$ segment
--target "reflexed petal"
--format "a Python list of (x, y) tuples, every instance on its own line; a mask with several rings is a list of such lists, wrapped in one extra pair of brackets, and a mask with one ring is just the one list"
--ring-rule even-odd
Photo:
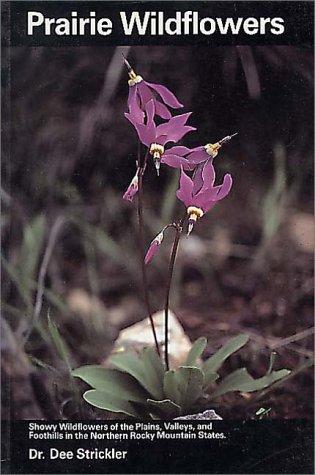
[(146, 82), (147, 87), (148, 86), (159, 94), (165, 104), (173, 108), (179, 108), (184, 106), (178, 101), (178, 100), (174, 94), (167, 88), (164, 86), (158, 84), (150, 83)]
[(141, 102), (141, 107), (144, 111), (147, 103), (148, 102), (153, 99), (154, 99), (153, 95), (150, 89), (144, 80), (141, 81), (141, 82), (137, 84), (139, 94)]
[(146, 124), (138, 123), (132, 115), (133, 114), (125, 113), (125, 117), (132, 123), (136, 130), (138, 134), (140, 140), (144, 145), (148, 146), (155, 141), (156, 135), (156, 128), (155, 124), (153, 120), (155, 109), (153, 99), (147, 103), (146, 108), (147, 122)]
[(124, 116), (130, 121), (133, 126), (135, 126), (136, 122), (137, 123), (135, 119), (132, 114), (131, 114), (127, 112), (123, 114), (125, 115)]
[(194, 186), (193, 194), (196, 194), (212, 187), (215, 180), (215, 172), (213, 164), (213, 160), (210, 156), (207, 161), (199, 164), (196, 168), (193, 176)]
[(156, 100), (155, 101), (155, 107), (156, 115), (164, 119), (169, 120), (172, 116), (169, 110), (165, 105), (160, 102)]
[(209, 157), (209, 158), (205, 163), (203, 166), (202, 173), (203, 185), (203, 189), (206, 189), (213, 185), (215, 180), (215, 170), (213, 165), (213, 161), (212, 157)]
[(153, 122), (155, 111), (155, 107), (154, 100), (152, 99), (147, 103), (145, 108), (146, 112), (147, 120), (147, 124), (149, 124)]
[(195, 196), (193, 198), (193, 205), (200, 208), (205, 212), (210, 211), (208, 210), (216, 204), (216, 200), (214, 196), (214, 194), (212, 190), (208, 190), (201, 193), (199, 193)]
[(168, 141), (169, 143), (169, 139), (167, 135), (162, 135), (160, 136), (156, 136), (156, 142), (159, 144), (164, 146)]
[(161, 159), (161, 163), (167, 164), (171, 167), (175, 168), (179, 168), (183, 165), (183, 169), (189, 169), (189, 164), (186, 159), (180, 156), (173, 154), (166, 153), (162, 155)]
[(136, 124), (135, 127), (138, 133), (139, 138), (141, 142), (145, 145), (149, 147), (151, 143), (155, 142), (156, 136), (156, 128), (154, 122), (153, 123), (146, 125), (140, 124)]
[(199, 147), (195, 148), (192, 153), (187, 156), (187, 158), (190, 162), (194, 164), (198, 164), (209, 159), (209, 156), (206, 151), (203, 145)]
[(230, 174), (226, 174), (223, 181), (222, 185), (217, 186), (207, 189), (201, 193), (200, 193), (194, 198), (194, 202), (195, 206), (198, 206), (202, 208), (204, 212), (208, 211), (220, 200), (227, 196), (232, 186), (232, 178)]
[(129, 87), (129, 94), (127, 103), (129, 110), (129, 112), (133, 120), (139, 123), (143, 123), (144, 121), (144, 113), (141, 109), (138, 103), (137, 85), (135, 85)]
[(157, 132), (156, 135), (158, 137), (167, 135), (167, 140), (164, 140), (164, 143), (171, 142), (177, 142), (185, 135), (190, 131), (196, 130), (196, 128), (189, 126), (184, 125), (191, 114), (191, 112), (183, 114), (171, 118), (168, 122), (159, 125), (156, 129)]
[(194, 185), (193, 190), (193, 194), (195, 195), (201, 190), (203, 183), (202, 175), (203, 167), (203, 163), (196, 167), (193, 176), (193, 181)]
[(157, 134), (160, 135), (164, 134), (168, 134), (170, 130), (174, 130), (176, 128), (180, 126), (184, 126), (186, 123), (188, 119), (192, 112), (188, 112), (190, 113), (187, 113), (172, 117), (168, 122), (161, 124), (157, 127)]
[(224, 177), (222, 185), (219, 186), (219, 190), (216, 197), (217, 200), (220, 200), (226, 197), (230, 191), (232, 186), (233, 182), (232, 178), (230, 174), (226, 174)]
[(180, 182), (180, 187), (178, 190), (176, 194), (179, 200), (180, 200), (184, 203), (186, 207), (192, 204), (192, 198), (193, 182), (189, 176), (188, 178), (182, 167), (181, 171)]
[(176, 146), (169, 148), (165, 153), (175, 154), (177, 155), (184, 156), (188, 154), (191, 150), (188, 148), (184, 146)]
[(183, 138), (188, 132), (197, 130), (195, 129), (197, 128), (190, 126), (177, 126), (176, 128), (172, 129), (169, 130), (166, 136), (167, 138), (168, 139), (164, 141), (164, 143), (171, 142), (177, 142)]
[(217, 201), (209, 201), (205, 196), (200, 202), (198, 205), (205, 213), (209, 211), (216, 205)]

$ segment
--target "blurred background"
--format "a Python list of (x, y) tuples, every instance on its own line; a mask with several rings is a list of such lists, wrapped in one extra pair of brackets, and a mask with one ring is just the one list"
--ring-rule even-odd
[[(239, 135), (223, 148), (215, 163), (219, 179), (228, 171), (235, 180), (232, 192), (199, 222), (190, 238), (182, 240), (178, 256), (171, 306), (191, 341), (202, 335), (208, 338), (207, 357), (234, 335), (244, 331), (251, 336), (250, 343), (224, 364), (226, 373), (245, 363), (253, 376), (263, 375), (268, 368), (271, 350), (275, 352), (275, 368), (292, 368), (291, 376), (278, 387), (259, 394), (234, 394), (221, 399), (218, 411), (225, 418), (253, 418), (262, 407), (263, 417), (313, 418), (312, 368), (313, 356), (313, 182), (313, 53), (310, 47), (281, 46), (181, 47), (124, 47), (12, 48), (4, 52), (3, 71), (2, 230), (2, 416), (20, 419), (106, 417), (80, 402), (81, 387), (69, 377), (69, 369), (82, 364), (102, 362), (109, 353), (120, 330), (147, 317), (142, 295), (135, 205), (122, 201), (122, 196), (135, 172), (137, 140), (134, 130), (124, 117), (128, 92), (127, 77), (121, 54), (125, 54), (137, 72), (150, 82), (162, 83), (172, 90), (192, 115), (190, 122), (199, 131), (187, 135), (182, 142), (191, 147), (215, 141), (236, 131)], [(163, 166), (159, 180), (151, 163), (145, 175), (145, 239), (147, 245), (163, 226), (183, 213), (182, 205), (175, 198), (178, 180), (177, 171)], [(171, 241), (167, 238), (148, 270), (151, 302), (155, 311), (162, 309)]]

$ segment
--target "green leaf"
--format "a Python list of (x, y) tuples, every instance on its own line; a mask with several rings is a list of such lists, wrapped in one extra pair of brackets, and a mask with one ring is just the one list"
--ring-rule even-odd
[(249, 339), (249, 336), (245, 334), (240, 334), (230, 340), (211, 357), (205, 361), (204, 366), (203, 364), (203, 369), (205, 373), (215, 373), (221, 366), (225, 360), (235, 352), (245, 345)]
[(116, 395), (103, 391), (94, 389), (87, 391), (83, 394), (83, 398), (90, 404), (100, 409), (106, 410), (111, 412), (122, 413), (132, 417), (140, 417), (137, 411), (130, 402)]
[(171, 370), (167, 371), (164, 376), (164, 391), (165, 395), (175, 403), (177, 404), (180, 402), (181, 398), (178, 379), (177, 374), (177, 370)]
[(96, 226), (90, 225), (85, 222), (81, 221), (80, 219), (72, 218), (75, 223), (80, 227), (84, 234), (93, 244), (96, 248), (111, 260), (125, 267), (130, 273), (135, 274), (138, 270), (134, 260), (133, 256), (129, 256), (129, 259), (123, 251), (122, 246), (117, 243), (111, 236), (102, 229)]
[(219, 377), (218, 373), (214, 373), (210, 371), (208, 371), (204, 373), (204, 389), (206, 389), (219, 378)]
[(148, 382), (152, 387), (154, 386), (159, 393), (159, 399), (162, 399), (164, 397), (163, 388), (163, 380), (165, 371), (162, 362), (155, 349), (156, 348), (146, 347), (141, 352), (140, 358), (143, 362)]
[(204, 374), (200, 369), (195, 367), (182, 366), (175, 370), (171, 370), (165, 373), (164, 382), (164, 389), (165, 395), (179, 406), (183, 408), (183, 410), (187, 409), (193, 405), (202, 395), (202, 389), (204, 381)]
[(251, 392), (263, 389), (269, 386), (275, 382), (281, 379), (290, 374), (290, 370), (284, 369), (272, 372), (258, 379), (254, 379), (248, 372), (246, 368), (242, 368), (235, 371), (229, 375), (224, 379), (216, 390), (211, 396), (211, 399), (233, 391), (246, 392)]
[(81, 379), (95, 389), (106, 392), (113, 395), (123, 396), (123, 398), (129, 401), (141, 402), (145, 402), (147, 398), (146, 392), (133, 377), (126, 373), (114, 369), (106, 368), (96, 365), (86, 365), (72, 371), (72, 375)]
[(41, 215), (35, 218), (24, 228), (24, 232), (19, 261), (19, 271), (22, 280), (22, 284), (30, 290), (29, 281), (33, 279), (34, 277), (43, 243), (45, 231), (45, 217)]
[(22, 282), (21, 276), (18, 268), (13, 266), (5, 259), (3, 255), (1, 255), (1, 263), (3, 267), (14, 284), (15, 284), (18, 291), (26, 306), (27, 307), (32, 311), (31, 298), (28, 286), (26, 288), (24, 282)]
[(193, 367), (183, 366), (178, 369), (179, 379), (179, 388), (181, 395), (181, 400), (179, 405), (184, 408), (188, 408), (196, 402), (202, 394), (202, 389), (204, 381), (204, 374), (199, 368)]
[(59, 354), (59, 355), (66, 365), (70, 373), (71, 373), (72, 369), (69, 357), (69, 352), (67, 346), (65, 342), (61, 336), (58, 329), (56, 325), (51, 319), (49, 315), (48, 316), (48, 326), (51, 337), (53, 341)]
[(203, 337), (199, 337), (193, 344), (187, 356), (185, 363), (185, 365), (190, 366), (195, 365), (198, 358), (200, 358), (207, 344), (207, 339)]
[[(109, 361), (114, 366), (122, 371), (131, 375), (152, 395), (155, 400), (163, 399), (163, 394), (161, 393), (161, 389), (160, 385), (156, 385), (156, 372), (152, 373), (148, 369), (152, 363), (144, 363), (144, 360), (130, 352), (118, 354), (112, 356)], [(141, 353), (141, 357), (143, 357), (145, 353)]]
[[(147, 400), (148, 405), (154, 408), (157, 412), (157, 414), (163, 414), (165, 417), (170, 418), (178, 417), (181, 413), (181, 409), (180, 406), (179, 406), (169, 399), (166, 399), (158, 401), (150, 399)], [(154, 411), (152, 415), (155, 415)]]
[(58, 369), (57, 369), (41, 360), (33, 356), (29, 355), (28, 357), (30, 361), (34, 366), (38, 366), (40, 367), (58, 374), (59, 373)]

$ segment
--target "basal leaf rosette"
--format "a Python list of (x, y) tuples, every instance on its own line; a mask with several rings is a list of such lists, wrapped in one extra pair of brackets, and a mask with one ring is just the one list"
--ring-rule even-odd
[(286, 369), (274, 371), (269, 370), (264, 376), (254, 379), (248, 372), (246, 368), (240, 368), (224, 378), (219, 378), (219, 370), (225, 361), (248, 342), (249, 337), (243, 333), (231, 339), (209, 358), (202, 363), (200, 359), (208, 341), (202, 337), (196, 340), (189, 352), (184, 363), (180, 367), (166, 371), (155, 349), (150, 347), (145, 348), (138, 354), (129, 352), (113, 355), (109, 360), (110, 367), (106, 368), (101, 366), (93, 365), (83, 366), (73, 371), (73, 376), (81, 379), (93, 388), (83, 394), (85, 401), (98, 408), (114, 413), (119, 413), (125, 416), (140, 419), (169, 419), (206, 409), (205, 404), (230, 392), (251, 392), (264, 389), (289, 375), (290, 371)]

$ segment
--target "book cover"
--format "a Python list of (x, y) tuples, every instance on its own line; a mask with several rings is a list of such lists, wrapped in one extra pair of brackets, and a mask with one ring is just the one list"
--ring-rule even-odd
[(313, 202), (313, 1), (219, 1), (2, 1), (2, 315), (1, 320), (2, 418), (2, 472), (12, 474), (198, 473), (203, 474), (313, 473), (313, 358), (313, 259), (314, 237)]

